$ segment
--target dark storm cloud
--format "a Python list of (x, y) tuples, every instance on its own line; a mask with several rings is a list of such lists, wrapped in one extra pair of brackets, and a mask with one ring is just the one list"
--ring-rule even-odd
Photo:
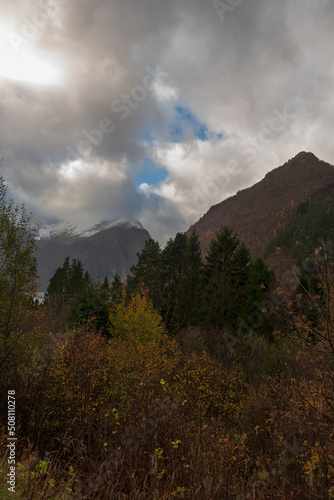
[[(1, 78), (0, 82), (2, 95), (0, 106), (0, 156), (5, 158), (1, 168), (15, 195), (47, 218), (66, 218), (74, 215), (95, 218), (129, 217), (141, 220), (154, 237), (163, 240), (194, 222), (213, 204), (260, 179), (268, 171), (305, 148), (328, 161), (333, 161), (334, 153), (330, 133), (333, 117), (333, 100), (331, 96), (333, 84), (332, 41), (333, 3), (326, 0), (247, 0), (241, 1), (163, 0), (117, 0), (109, 1), (47, 0), (37, 4), (31, 1), (8, 2), (0, 0), (2, 15), (1, 48), (15, 60), (31, 53), (58, 69), (62, 75), (62, 83), (47, 86)], [(218, 134), (222, 134), (223, 141), (214, 136), (205, 141), (186, 135), (177, 143), (172, 141), (170, 130), (177, 105), (188, 109), (196, 119)], [(156, 186), (149, 179), (136, 189), (135, 174), (147, 156), (168, 169), (169, 177)]]

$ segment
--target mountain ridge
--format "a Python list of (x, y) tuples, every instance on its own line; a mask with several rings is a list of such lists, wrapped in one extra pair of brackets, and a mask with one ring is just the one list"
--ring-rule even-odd
[(276, 234), (278, 229), (287, 225), (287, 220), (282, 217), (282, 213), (287, 212), (293, 216), (299, 204), (305, 201), (317, 202), (321, 201), (326, 197), (334, 198), (334, 166), (319, 159), (312, 153), (303, 151), (282, 165), (268, 172), (262, 180), (213, 206), (194, 224), (187, 231), (188, 236), (195, 229), (198, 233), (203, 253), (208, 251), (211, 240), (222, 225), (230, 226), (249, 247), (254, 257), (264, 257), (266, 247)]
[(144, 247), (145, 242), (151, 236), (139, 221), (133, 221), (123, 218), (110, 221), (106, 220), (93, 223), (76, 223), (69, 221), (65, 221), (47, 226), (34, 216), (31, 227), (35, 229), (38, 248), (36, 253), (40, 292), (45, 292), (50, 279), (57, 268), (63, 265), (64, 260), (68, 255), (72, 259), (80, 260), (93, 279), (102, 280), (106, 275), (110, 281), (118, 273), (122, 279), (130, 272), (131, 266), (137, 262), (137, 253), (141, 252)]
[(37, 240), (41, 240), (53, 238), (72, 237), (89, 237), (103, 230), (118, 226), (131, 227), (142, 229), (144, 229), (142, 225), (139, 221), (134, 221), (124, 218), (102, 220), (86, 223), (88, 222), (79, 222), (67, 220), (60, 221), (52, 224), (44, 224), (41, 220), (34, 216), (33, 217), (30, 226), (35, 231)]

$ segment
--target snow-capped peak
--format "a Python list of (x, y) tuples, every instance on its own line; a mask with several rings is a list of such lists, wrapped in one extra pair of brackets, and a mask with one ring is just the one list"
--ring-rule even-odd
[(87, 237), (92, 236), (100, 231), (119, 226), (129, 228), (143, 229), (142, 224), (138, 221), (133, 221), (123, 218), (115, 220), (104, 220), (91, 223), (84, 222), (80, 223), (69, 221), (64, 221), (48, 225), (44, 224), (37, 218), (33, 217), (31, 221), (31, 227), (36, 233), (36, 239), (40, 240), (44, 239), (74, 237)]

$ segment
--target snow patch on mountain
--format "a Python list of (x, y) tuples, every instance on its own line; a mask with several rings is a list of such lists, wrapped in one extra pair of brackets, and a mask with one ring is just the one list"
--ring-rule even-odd
[(37, 217), (33, 217), (31, 221), (30, 227), (35, 231), (37, 240), (51, 239), (55, 238), (88, 237), (98, 233), (98, 232), (115, 227), (120, 227), (144, 229), (142, 225), (139, 221), (133, 221), (123, 218), (110, 221), (110, 220), (97, 221), (93, 223), (84, 222), (80, 223), (68, 221), (64, 221), (52, 224), (43, 224)]

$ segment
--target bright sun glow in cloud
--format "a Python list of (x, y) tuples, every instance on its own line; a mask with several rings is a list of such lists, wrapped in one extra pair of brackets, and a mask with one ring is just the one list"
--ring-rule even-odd
[(30, 83), (40, 85), (57, 85), (61, 83), (61, 72), (51, 64), (29, 51), (28, 49), (22, 50), (17, 53), (7, 45), (0, 44), (0, 78)]

